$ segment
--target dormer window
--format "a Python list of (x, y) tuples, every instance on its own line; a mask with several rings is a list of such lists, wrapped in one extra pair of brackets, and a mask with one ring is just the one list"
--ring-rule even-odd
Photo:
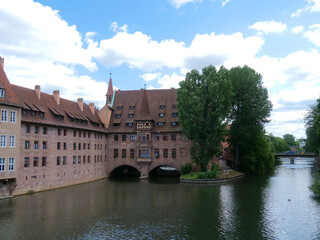
[(178, 126), (179, 124), (179, 122), (171, 122), (171, 126)]
[(5, 89), (1, 88), (0, 89), (0, 98), (5, 98)]
[(165, 107), (164, 103), (163, 105), (162, 103), (160, 106), (160, 109), (164, 109)]
[(116, 114), (116, 118), (121, 118), (121, 114)]
[(175, 112), (173, 113), (172, 114), (173, 117), (178, 117), (178, 112)]
[(165, 115), (165, 113), (159, 113), (159, 117), (164, 117)]
[(135, 106), (133, 105), (128, 108), (132, 109), (135, 109)]
[(173, 108), (178, 108), (178, 106), (179, 105), (175, 104), (174, 103)]
[(133, 118), (134, 116), (134, 114), (128, 114), (129, 119), (130, 118)]

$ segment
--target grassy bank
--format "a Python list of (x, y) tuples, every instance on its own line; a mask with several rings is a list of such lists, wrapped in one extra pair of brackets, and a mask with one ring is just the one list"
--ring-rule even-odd
[(235, 171), (231, 171), (227, 173), (221, 173), (215, 178), (206, 178), (206, 172), (194, 172), (183, 175), (179, 178), (189, 180), (208, 179), (221, 179), (234, 177), (239, 176), (244, 174), (241, 172)]

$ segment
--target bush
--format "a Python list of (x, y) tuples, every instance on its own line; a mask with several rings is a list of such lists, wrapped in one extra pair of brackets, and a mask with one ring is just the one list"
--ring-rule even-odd
[(314, 195), (320, 197), (320, 173), (316, 173), (314, 177), (314, 179), (313, 183), (310, 187), (311, 190), (313, 191)]
[(184, 175), (190, 173), (192, 170), (192, 164), (191, 163), (187, 163), (183, 165), (180, 167), (181, 174), (182, 173)]
[(206, 179), (206, 172), (197, 172), (197, 179)]

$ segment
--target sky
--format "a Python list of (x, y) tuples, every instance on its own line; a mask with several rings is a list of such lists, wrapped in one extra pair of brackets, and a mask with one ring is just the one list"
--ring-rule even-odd
[(34, 89), (35, 85), (41, 85), (41, 91), (52, 94), (53, 90), (59, 90), (62, 97), (72, 100), (82, 97), (86, 103), (93, 102), (99, 109), (104, 105), (110, 72), (115, 89), (127, 90), (163, 88), (179, 88), (179, 82), (184, 80), (186, 73), (194, 69), (200, 69), (211, 64), (218, 68), (222, 65), (229, 69), (236, 66), (248, 65), (262, 75), (263, 85), (268, 89), (269, 97), (273, 105), (270, 121), (266, 126), (266, 131), (280, 137), (287, 133), (292, 134), (297, 138), (305, 137), (304, 117), (310, 105), (314, 104), (320, 95), (320, 0), (270, 0), (266, 1), (246, 0), (121, 0), (114, 1), (95, 0), (0, 0), (0, 56), (5, 58), (4, 69), (11, 83)]

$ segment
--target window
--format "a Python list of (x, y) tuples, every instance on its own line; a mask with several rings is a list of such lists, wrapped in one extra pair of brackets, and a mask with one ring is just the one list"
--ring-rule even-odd
[(116, 114), (116, 118), (121, 118), (121, 114)]
[(67, 136), (67, 131), (68, 130), (64, 129), (64, 136)]
[(160, 104), (160, 109), (164, 109), (165, 107), (166, 106), (162, 104), (161, 106)]
[(165, 115), (165, 113), (159, 113), (159, 117), (164, 117)]
[(39, 132), (39, 127), (37, 126), (35, 126), (34, 131), (35, 134), (38, 134)]
[(7, 136), (5, 135), (1, 135), (0, 146), (1, 147), (6, 147), (6, 143), (7, 139), (6, 141)]
[(114, 141), (118, 141), (119, 137), (118, 133), (117, 135), (116, 133), (114, 136)]
[(15, 136), (10, 136), (9, 139), (9, 147), (13, 148), (14, 146), (15, 148)]
[(128, 135), (124, 134), (122, 136), (122, 141), (126, 141), (127, 140), (127, 136)]
[(83, 150), (87, 149), (86, 148), (86, 143), (83, 143)]
[(126, 149), (122, 149), (122, 158), (125, 158), (126, 156)]
[(61, 146), (61, 143), (59, 142), (57, 142), (57, 150), (60, 150)]
[(149, 159), (150, 155), (150, 150), (148, 148), (146, 151), (146, 157), (148, 157)]
[(163, 149), (163, 157), (166, 158), (168, 157), (168, 149)]
[(37, 167), (38, 165), (38, 157), (34, 157), (33, 162), (33, 167)]
[(171, 125), (174, 126), (178, 126), (179, 124), (179, 122), (171, 122)]
[(42, 157), (42, 166), (46, 166), (47, 164), (46, 157)]
[(118, 149), (114, 149), (114, 158), (117, 158), (118, 156)]
[(90, 132), (88, 132), (88, 138), (92, 137), (91, 136)]
[(73, 164), (76, 164), (76, 156), (73, 156)]
[(35, 116), (36, 114), (36, 112), (32, 110), (31, 111), (31, 115)]
[(128, 107), (131, 109), (135, 109), (135, 105), (132, 105)]
[(57, 159), (56, 163), (57, 165), (61, 165), (60, 156), (58, 156)]
[(174, 117), (178, 117), (178, 112), (173, 112), (172, 115)]
[(121, 105), (117, 106), (118, 109), (120, 110), (124, 107)]
[(165, 124), (165, 122), (158, 122), (157, 125), (160, 126), (164, 126)]
[(34, 149), (38, 149), (38, 141), (34, 141)]
[(5, 170), (5, 158), (0, 158), (0, 172), (4, 172)]
[(171, 140), (176, 141), (176, 134), (171, 134)]
[(160, 134), (155, 134), (154, 140), (157, 141), (161, 140), (160, 139)]
[(142, 140), (141, 137), (143, 135), (139, 134), (138, 136), (138, 140), (141, 141)]
[(84, 130), (83, 134), (83, 137), (86, 138), (86, 132)]
[(11, 157), (9, 159), (9, 171), (14, 171), (14, 166), (15, 158)]
[(134, 149), (130, 149), (130, 158), (134, 158)]
[(30, 133), (30, 127), (31, 129), (30, 125), (26, 125), (26, 133)]
[(25, 141), (25, 149), (30, 149), (30, 142), (29, 141)]
[(78, 164), (81, 164), (81, 156), (78, 156)]
[(130, 141), (135, 141), (135, 135), (134, 134), (130, 134)]
[(75, 131), (74, 129), (73, 136), (76, 137), (77, 133), (76, 129)]
[(130, 118), (133, 118), (134, 116), (134, 114), (128, 114), (129, 119)]
[(176, 158), (176, 149), (174, 147), (171, 151), (172, 155), (171, 153), (172, 157), (172, 158)]
[(42, 117), (44, 117), (44, 112), (39, 112), (39, 116)]
[(22, 113), (23, 115), (27, 115), (28, 111), (26, 109), (22, 109)]
[(132, 127), (133, 126), (133, 122), (129, 122), (127, 123), (126, 124), (127, 127)]
[(178, 108), (178, 105), (174, 104), (173, 107), (174, 108)]
[(79, 132), (79, 137), (83, 136), (82, 135), (82, 132), (80, 130)]
[(78, 150), (81, 150), (81, 143), (79, 143), (78, 146)]
[(158, 158), (160, 157), (160, 153), (159, 149), (155, 149), (155, 157)]
[(87, 156), (87, 162), (90, 163), (90, 156)]
[(168, 139), (168, 134), (163, 134), (163, 141), (167, 141)]
[(43, 127), (43, 133), (44, 135), (47, 134), (47, 127)]
[(88, 150), (90, 150), (90, 143), (88, 143)]
[(63, 156), (63, 165), (66, 165), (67, 163), (67, 157), (65, 156)]
[(0, 98), (5, 98), (5, 89), (1, 88), (0, 89)]
[(83, 164), (87, 163), (86, 162), (86, 156), (83, 156)]
[(67, 150), (67, 143), (65, 141), (63, 144), (63, 150)]
[(1, 118), (2, 122), (7, 122), (8, 121), (7, 117), (8, 119), (8, 111), (3, 109), (2, 112), (2, 117)]
[(44, 141), (42, 143), (42, 149), (45, 149), (43, 150), (47, 149), (47, 143), (48, 142)]
[(30, 158), (26, 157), (24, 159), (24, 167), (29, 167), (29, 159)]
[(58, 131), (58, 134), (60, 137), (61, 133), (61, 129), (56, 130)]
[(16, 121), (16, 111), (11, 111), (10, 114), (10, 121), (11, 123), (15, 123)]
[(118, 127), (120, 126), (120, 123), (113, 123), (113, 126)]

